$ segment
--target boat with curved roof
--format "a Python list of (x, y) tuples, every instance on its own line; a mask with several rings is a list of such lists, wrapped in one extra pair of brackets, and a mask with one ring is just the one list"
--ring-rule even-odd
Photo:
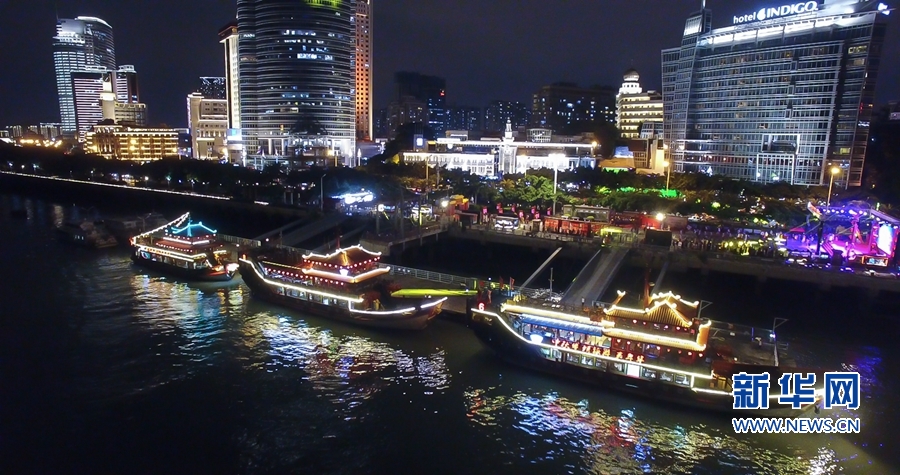
[(393, 296), (400, 288), (388, 279), (391, 267), (379, 263), (381, 255), (358, 245), (340, 249), (328, 254), (318, 254), (291, 248), (262, 248), (249, 251), (240, 257), (241, 275), (255, 297), (305, 312), (345, 322), (371, 327), (395, 329), (424, 329), (439, 313), (447, 298), (426, 297), (404, 298)]
[(227, 258), (230, 252), (226, 247), (226, 243), (218, 238), (217, 231), (199, 222), (192, 222), (189, 213), (185, 213), (176, 220), (154, 229), (131, 238), (132, 254), (131, 259), (137, 265), (192, 280), (207, 281), (229, 281), (234, 277), (239, 267), (237, 263), (229, 262)]

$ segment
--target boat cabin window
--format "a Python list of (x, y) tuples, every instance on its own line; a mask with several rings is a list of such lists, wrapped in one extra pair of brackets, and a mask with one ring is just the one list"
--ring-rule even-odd
[(650, 379), (652, 380), (657, 378), (657, 371), (645, 368), (642, 369), (641, 377), (646, 379)]
[(672, 382), (674, 378), (673, 379), (673, 374), (668, 372), (661, 372), (660, 375), (660, 380), (666, 382)]
[(605, 371), (607, 368), (607, 362), (604, 360), (597, 358), (595, 362), (595, 366), (599, 369)]
[(592, 357), (582, 356), (581, 359), (581, 363), (582, 365), (593, 366), (594, 362), (594, 358)]
[(565, 353), (566, 355), (566, 361), (572, 363), (580, 363), (580, 361), (579, 356), (571, 353)]
[(688, 386), (690, 385), (690, 378), (687, 376), (683, 374), (676, 374), (675, 377), (675, 382), (678, 384)]
[(658, 358), (660, 351), (660, 347), (657, 345), (647, 344), (645, 346), (644, 353), (647, 357), (654, 358)]
[(614, 339), (612, 343), (612, 348), (615, 350), (620, 350), (624, 349), (624, 344), (625, 342), (620, 339)]
[(626, 365), (623, 363), (614, 362), (616, 363), (613, 363), (613, 369), (616, 371), (624, 373), (626, 370)]

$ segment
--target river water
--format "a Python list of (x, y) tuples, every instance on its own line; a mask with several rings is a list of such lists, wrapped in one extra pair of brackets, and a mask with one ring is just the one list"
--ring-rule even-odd
[[(850, 316), (843, 322), (830, 321), (796, 337), (799, 357), (862, 373), (864, 399), (860, 410), (828, 413), (828, 417), (861, 417), (860, 435), (736, 435), (727, 417), (658, 404), (510, 367), (483, 348), (464, 325), (442, 319), (418, 333), (390, 333), (347, 326), (255, 301), (243, 283), (191, 284), (132, 267), (126, 249), (92, 251), (63, 245), (54, 236), (54, 226), (73, 210), (50, 202), (0, 195), (0, 268), (2, 404), (0, 408), (0, 473), (219, 473), (479, 473), (615, 474), (648, 473), (768, 474), (898, 473), (898, 400), (896, 328), (881, 320), (872, 320), (883, 338), (861, 339), (853, 328), (870, 324)], [(28, 220), (9, 218), (11, 207), (26, 206)], [(724, 284), (718, 279), (697, 289)]]

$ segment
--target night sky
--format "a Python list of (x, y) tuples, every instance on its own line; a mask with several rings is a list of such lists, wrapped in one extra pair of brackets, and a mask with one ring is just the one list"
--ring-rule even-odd
[[(700, 0), (374, 0), (374, 41), (375, 107), (384, 107), (393, 97), (393, 73), (401, 69), (446, 77), (448, 104), (482, 106), (492, 99), (530, 101), (531, 94), (542, 85), (559, 81), (620, 86), (623, 72), (633, 65), (640, 73), (644, 89), (660, 89), (660, 50), (679, 45), (685, 18), (700, 7)], [(139, 76), (142, 101), (148, 104), (151, 122), (177, 127), (187, 126), (185, 96), (197, 88), (200, 76), (224, 76), (224, 53), (216, 32), (235, 17), (236, 0), (0, 0), (0, 51), (3, 67), (0, 95), (0, 126), (59, 121), (51, 45), (57, 17), (97, 16), (113, 25), (117, 64), (134, 64)], [(900, 98), (900, 10), (891, 14), (877, 89), (876, 106)], [(731, 25), (732, 16), (791, 2), (787, 0), (708, 0), (714, 28)], [(899, 0), (884, 1), (896, 8)]]

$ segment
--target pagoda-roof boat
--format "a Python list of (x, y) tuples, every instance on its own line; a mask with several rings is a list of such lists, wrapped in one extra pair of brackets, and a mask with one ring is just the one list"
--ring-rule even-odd
[[(492, 307), (482, 301), (470, 310), (471, 326), (482, 342), (510, 362), (541, 371), (580, 380), (671, 403), (736, 414), (795, 415), (816, 407), (822, 396), (822, 372), (794, 367), (786, 354), (786, 346), (777, 344), (774, 330), (756, 328), (700, 318), (701, 302), (692, 302), (670, 292), (643, 296), (641, 307), (631, 307), (621, 304), (626, 292), (620, 292), (612, 304), (598, 308), (567, 308), (555, 302), (515, 297)], [(733, 410), (732, 375), (740, 372), (753, 373), (769, 372), (770, 377), (769, 410)], [(817, 373), (815, 399), (799, 408), (777, 404), (777, 395), (781, 394), (778, 382), (783, 373)]]
[(400, 288), (387, 279), (391, 268), (379, 263), (381, 253), (369, 251), (358, 245), (340, 249), (328, 254), (318, 254), (291, 248), (262, 248), (251, 251), (240, 257), (241, 274), (255, 297), (309, 313), (341, 321), (372, 327), (398, 329), (423, 329), (439, 313), (446, 298), (399, 298), (391, 295)]
[(237, 263), (229, 262), (227, 258), (230, 252), (226, 247), (226, 243), (219, 238), (216, 231), (200, 222), (191, 221), (189, 213), (185, 213), (176, 220), (131, 238), (132, 252), (132, 261), (138, 265), (165, 273), (192, 280), (207, 281), (228, 281), (232, 279), (239, 267)]

